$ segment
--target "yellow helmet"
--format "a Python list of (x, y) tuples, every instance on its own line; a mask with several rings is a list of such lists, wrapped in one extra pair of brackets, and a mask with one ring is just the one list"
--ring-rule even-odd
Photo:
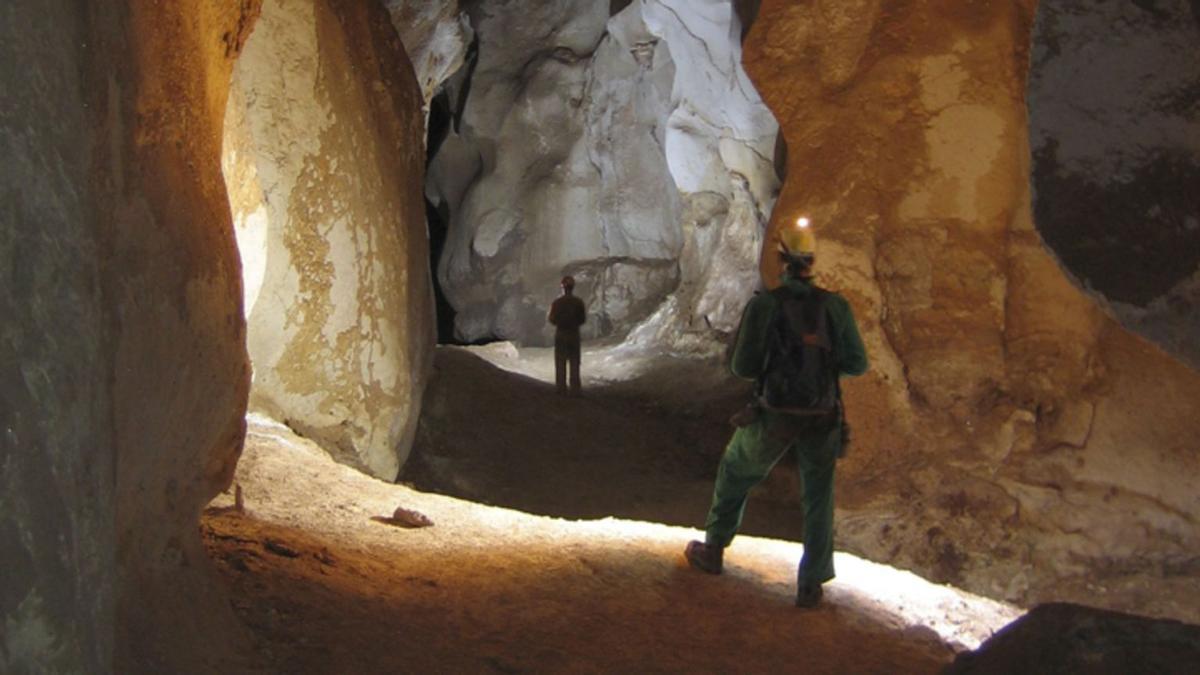
[(810, 262), (815, 256), (816, 240), (810, 220), (806, 217), (799, 217), (794, 225), (783, 227), (778, 233), (778, 249), (781, 254), (792, 259), (806, 259)]

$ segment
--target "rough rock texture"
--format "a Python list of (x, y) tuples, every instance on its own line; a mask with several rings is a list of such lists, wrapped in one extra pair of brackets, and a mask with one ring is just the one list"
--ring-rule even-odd
[(256, 28), (236, 66), (226, 122), (224, 163), (244, 266), (249, 350), (255, 372), (250, 404), (320, 442), (341, 460), (385, 479), (394, 479), (409, 450), (434, 344), (431, 279), (420, 186), (424, 165), (419, 91), (387, 13), (368, 4), (314, 0), (267, 0)]
[(192, 672), (217, 665), (236, 640), (229, 608), (212, 589), (211, 572), (195, 529), (201, 507), (229, 483), (241, 448), (249, 373), (245, 349), (238, 261), (220, 168), (220, 132), (230, 69), (257, 12), (256, 1), (127, 3), (119, 10), (106, 5), (18, 0), (0, 10), (3, 55), (2, 118), (4, 217), (0, 246), (4, 263), (0, 476), (0, 670), (7, 672)]
[(562, 274), (573, 274), (590, 312), (585, 337), (621, 335), (663, 307), (669, 293), (679, 290), (646, 333), (669, 333), (664, 327), (730, 330), (744, 299), (756, 284), (752, 272), (762, 227), (778, 184), (774, 168), (776, 125), (739, 66), (741, 26), (730, 3), (645, 0), (614, 5), (596, 0), (574, 0), (558, 3), (488, 1), (474, 4), (469, 15), (480, 45), (475, 68), (450, 84), (461, 117), (432, 162), (427, 193), (451, 213), (448, 240), (438, 267), (439, 281), (457, 312), (457, 333), (467, 340), (496, 335), (527, 343), (546, 343), (552, 335), (543, 318)]
[(0, 431), (0, 672), (54, 671), (101, 672), (110, 667), (113, 650), (115, 532), (114, 479), (111, 468), (116, 459), (113, 391), (110, 383), (115, 333), (111, 314), (102, 307), (99, 259), (101, 216), (96, 210), (98, 197), (89, 187), (99, 126), (84, 104), (96, 102), (95, 73), (84, 67), (89, 57), (88, 37), (106, 27), (93, 26), (72, 2), (7, 2), (0, 11), (0, 150), (5, 158), (0, 174), (0, 269), (5, 270), (0, 292)]
[(1200, 4), (1186, 0), (1162, 0), (1131, 2), (1090, 2), (1078, 0), (1044, 0), (1038, 4), (1028, 95), (1035, 195), (1034, 208), (1038, 230), (1069, 271), (1108, 301), (1120, 320), (1196, 367), (1200, 365), (1200, 230), (1200, 48)]
[[(1030, 211), (1030, 161), (1024, 95), (1034, 4), (933, 0), (905, 3), (766, 0), (747, 40), (746, 66), (788, 137), (788, 176), (771, 227), (808, 211), (822, 224), (818, 255), (822, 281), (851, 298), (872, 355), (872, 372), (846, 386), (854, 443), (839, 475), (840, 542), (853, 550), (991, 595), (1026, 602), (1053, 597), (1069, 585), (1088, 589), (1097, 604), (1104, 604), (1106, 587), (1134, 585), (1145, 590), (1145, 612), (1180, 616), (1195, 612), (1200, 499), (1191, 479), (1200, 469), (1199, 375), (1116, 324), (1065, 276), (1036, 233)], [(777, 261), (764, 257), (764, 279), (777, 277)]]
[(1200, 671), (1200, 627), (1167, 620), (1156, 620), (1068, 604), (1050, 604), (1037, 607), (990, 638), (977, 651), (960, 654), (946, 671), (947, 675), (976, 675), (1033, 672), (1057, 675), (1100, 674), (1129, 675), (1191, 674)]
[(466, 15), (460, 6), (459, 0), (383, 0), (412, 64), (426, 108), (440, 86), (463, 66), (468, 47), (474, 36)]

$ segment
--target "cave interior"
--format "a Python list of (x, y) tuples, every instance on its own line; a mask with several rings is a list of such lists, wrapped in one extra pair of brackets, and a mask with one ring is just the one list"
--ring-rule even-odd
[[(1193, 0), (960, 2), (956, 0), (203, 0), (116, 5), (15, 0), (0, 11), (0, 136), (5, 151), (0, 406), (0, 672), (774, 672), (805, 666), (817, 672), (1200, 672), (1200, 254), (1200, 4)], [(689, 571), (682, 547), (701, 532), (733, 412), (750, 398), (751, 385), (727, 372), (727, 356), (748, 300), (780, 282), (776, 234), (803, 215), (817, 230), (817, 282), (850, 302), (870, 358), (870, 371), (842, 384), (852, 443), (836, 465), (836, 576), (818, 610), (793, 607), (804, 489), (789, 455), (755, 491), (720, 578)], [(582, 398), (556, 395), (550, 306), (567, 274), (585, 303)]]

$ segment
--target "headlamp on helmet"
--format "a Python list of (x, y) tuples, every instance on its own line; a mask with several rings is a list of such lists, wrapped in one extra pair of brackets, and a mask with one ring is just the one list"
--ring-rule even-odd
[(807, 217), (801, 217), (796, 220), (795, 224), (782, 228), (778, 235), (778, 252), (789, 259), (794, 260), (811, 262), (815, 256), (816, 241), (811, 222)]

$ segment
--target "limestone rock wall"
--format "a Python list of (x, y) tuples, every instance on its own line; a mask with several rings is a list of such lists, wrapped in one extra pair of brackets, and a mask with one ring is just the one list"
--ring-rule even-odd
[(412, 64), (426, 109), (440, 85), (463, 67), (466, 54), (474, 35), (466, 14), (458, 0), (384, 0), (384, 4), (390, 14)]
[[(1105, 603), (1104, 588), (1142, 584), (1147, 598), (1141, 611), (1187, 614), (1197, 573), (1192, 552), (1200, 545), (1200, 499), (1188, 478), (1199, 470), (1200, 375), (1120, 327), (1066, 277), (1036, 232), (1031, 211), (1029, 132), (1024, 99), (1035, 3), (883, 2), (879, 0), (765, 0), (747, 41), (746, 68), (780, 122), (788, 143), (788, 177), (772, 219), (772, 229), (806, 211), (820, 224), (819, 280), (850, 298), (873, 360), (872, 372), (846, 386), (855, 442), (839, 471), (839, 542), (853, 550), (986, 593), (1019, 601), (1069, 596)], [(765, 256), (763, 278), (776, 278), (776, 260)]]
[(572, 274), (590, 311), (585, 337), (622, 335), (655, 314), (642, 335), (677, 334), (680, 326), (706, 331), (736, 323), (742, 300), (755, 288), (752, 260), (778, 184), (774, 166), (777, 127), (739, 66), (741, 25), (730, 2), (640, 1), (625, 3), (574, 0), (558, 3), (476, 2), (468, 12), (480, 46), (474, 69), (449, 83), (461, 117), (432, 162), (426, 194), (449, 209), (451, 224), (437, 274), (457, 314), (456, 332), (466, 340), (497, 336), (542, 345), (552, 337), (544, 315), (563, 274)]
[(238, 642), (231, 611), (213, 585), (195, 527), (201, 508), (230, 481), (241, 447), (249, 373), (245, 350), (239, 267), (220, 168), (220, 132), (230, 69), (257, 12), (256, 1), (127, 3), (123, 6), (17, 0), (0, 9), (0, 47), (3, 51), (0, 138), (5, 150), (3, 226), (0, 230), (0, 255), (4, 271), (0, 420), (0, 670), (7, 672), (198, 672), (238, 667), (223, 659)]
[(1067, 270), (1108, 301), (1120, 320), (1196, 367), (1200, 367), (1200, 219), (1200, 29), (1200, 4), (1183, 0), (1091, 3), (1074, 0), (1043, 0), (1038, 8), (1028, 94), (1035, 193), (1034, 208), (1039, 231)]
[(236, 65), (226, 119), (224, 164), (244, 268), (249, 351), (255, 371), (250, 404), (320, 442), (340, 460), (388, 480), (395, 478), (409, 451), (435, 341), (428, 247), (420, 188), (424, 165), (423, 129), (419, 111), (421, 96), (388, 14), (374, 5), (323, 0), (266, 0), (259, 23)]

